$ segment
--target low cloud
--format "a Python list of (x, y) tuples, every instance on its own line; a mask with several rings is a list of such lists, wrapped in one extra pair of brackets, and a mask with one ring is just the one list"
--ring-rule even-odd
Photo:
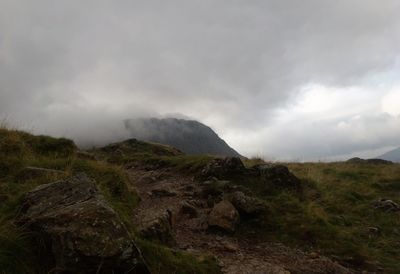
[[(123, 127), (123, 119), (147, 116), (169, 116), (173, 112), (207, 123), (239, 151), (248, 155), (261, 154), (281, 158), (304, 158), (329, 157), (342, 154), (399, 145), (394, 136), (398, 135), (396, 94), (394, 90), (398, 85), (400, 36), (399, 1), (345, 0), (326, 2), (315, 0), (300, 1), (213, 1), (209, 0), (195, 1), (117, 1), (22, 1), (0, 0), (0, 117), (6, 117), (14, 124), (30, 128), (35, 132), (69, 137), (84, 145), (102, 143), (127, 137)], [(354, 117), (360, 117), (360, 121), (353, 121)]]

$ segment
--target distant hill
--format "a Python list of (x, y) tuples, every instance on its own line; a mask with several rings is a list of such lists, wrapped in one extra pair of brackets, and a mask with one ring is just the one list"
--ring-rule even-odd
[(125, 126), (130, 132), (132, 138), (169, 145), (177, 148), (187, 154), (205, 154), (221, 156), (242, 156), (232, 148), (209, 127), (197, 121), (172, 118), (159, 119), (157, 118), (141, 118), (139, 119), (130, 119), (125, 121)]
[(378, 157), (378, 158), (387, 160), (395, 162), (400, 162), (400, 148), (399, 148), (392, 150)]

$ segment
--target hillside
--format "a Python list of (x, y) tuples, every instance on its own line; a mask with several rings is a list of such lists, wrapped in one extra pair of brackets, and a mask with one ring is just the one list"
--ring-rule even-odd
[(188, 154), (205, 154), (221, 156), (241, 156), (223, 140), (209, 127), (197, 121), (171, 118), (162, 119), (152, 118), (143, 118), (141, 119), (131, 119), (125, 121), (125, 127), (130, 131), (132, 139), (133, 138), (165, 144), (175, 147)]
[(378, 157), (378, 158), (383, 159), (390, 161), (396, 162), (400, 162), (400, 148), (398, 148), (393, 150), (392, 150)]
[[(46, 136), (34, 136), (28, 133), (0, 128), (0, 273), (10, 274), (49, 273), (175, 273), (220, 273), (213, 259), (200, 254), (193, 255), (186, 252), (174, 251), (165, 246), (145, 240), (135, 233), (136, 228), (132, 221), (132, 213), (139, 203), (139, 197), (127, 171), (119, 166), (97, 160), (95, 155), (78, 149), (72, 141), (63, 138), (59, 139)], [(170, 156), (172, 149), (162, 146), (139, 142), (129, 142), (135, 145), (136, 151), (157, 153)]]
[(258, 159), (242, 161), (238, 158), (220, 158), (204, 155), (187, 155), (169, 146), (145, 142), (132, 139), (89, 151), (80, 151), (72, 141), (44, 136), (34, 136), (23, 132), (0, 129), (0, 273), (46, 273), (50, 272), (95, 273), (135, 273), (286, 273), (398, 273), (400, 211), (399, 198), (400, 164), (342, 163), (304, 163), (270, 164)]

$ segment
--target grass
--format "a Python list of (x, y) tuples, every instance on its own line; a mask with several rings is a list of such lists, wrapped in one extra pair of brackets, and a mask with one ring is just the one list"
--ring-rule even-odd
[[(330, 252), (334, 253), (340, 246), (347, 247), (351, 250), (353, 246), (357, 246), (359, 257), (364, 258), (367, 264), (376, 260), (391, 272), (400, 273), (400, 266), (398, 262), (400, 255), (399, 231), (397, 229), (400, 225), (400, 214), (379, 211), (373, 208), (371, 204), (381, 198), (391, 199), (399, 203), (399, 191), (396, 187), (400, 182), (400, 165), (383, 165), (336, 163), (326, 164), (320, 163), (318, 164), (291, 164), (290, 166), (297, 175), (305, 180), (312, 181), (322, 194), (321, 198), (315, 202), (319, 209), (325, 212), (329, 222), (338, 232), (337, 240), (333, 242)], [(380, 231), (379, 235), (372, 235), (368, 233), (368, 227), (377, 227)]]
[[(386, 273), (400, 273), (400, 244), (399, 240), (400, 214), (379, 211), (373, 208), (371, 204), (381, 198), (387, 198), (399, 203), (400, 165), (381, 165), (338, 163), (290, 163), (286, 165), (302, 180), (303, 187), (302, 191), (297, 191), (284, 190), (272, 192), (263, 192), (260, 182), (250, 180), (240, 179), (236, 183), (246, 188), (256, 196), (264, 200), (269, 209), (266, 215), (259, 219), (242, 224), (237, 236), (244, 237), (252, 237), (249, 232), (255, 232), (258, 239), (280, 241), (291, 246), (297, 246), (303, 249), (315, 250), (335, 258), (344, 264), (352, 267), (366, 269), (373, 271), (384, 267)], [(371, 227), (376, 227), (380, 232), (376, 235), (369, 232)]]
[[(257, 240), (279, 241), (291, 246), (307, 250), (313, 250), (334, 258), (347, 266), (374, 271), (384, 268), (387, 273), (400, 273), (400, 266), (398, 262), (400, 255), (399, 229), (400, 225), (400, 215), (395, 213), (388, 213), (375, 210), (370, 204), (381, 198), (391, 199), (399, 203), (400, 179), (400, 165), (382, 165), (339, 163), (287, 163), (288, 168), (302, 180), (302, 190), (277, 189), (257, 178), (246, 176), (235, 176), (229, 179), (231, 184), (238, 186), (240, 190), (263, 200), (268, 209), (266, 214), (255, 220), (244, 220), (240, 226), (236, 236), (241, 237), (253, 237)], [(168, 167), (187, 174), (197, 175), (201, 170), (213, 157), (203, 156), (167, 155), (160, 156), (148, 154), (128, 153), (123, 153), (123, 157), (116, 157), (121, 164), (129, 164), (133, 162), (139, 162), (143, 165), (155, 168)], [(243, 160), (246, 167), (264, 163), (264, 159), (257, 158)], [(228, 191), (231, 187), (225, 183), (214, 185), (215, 192)], [(380, 235), (374, 235), (368, 230), (372, 227), (377, 227)]]
[[(37, 186), (66, 178), (77, 172), (84, 172), (94, 179), (102, 193), (111, 205), (118, 213), (129, 230), (134, 233), (135, 228), (131, 222), (133, 210), (140, 201), (129, 180), (127, 173), (120, 165), (100, 161), (78, 158), (76, 145), (72, 141), (62, 138), (54, 138), (46, 136), (36, 136), (20, 131), (0, 128), (0, 273), (48, 273), (48, 269), (38, 264), (38, 256), (42, 256), (33, 235), (31, 235), (14, 224), (23, 195)], [(148, 265), (153, 269), (153, 273), (218, 273), (215, 262), (208, 258), (199, 258), (183, 253), (176, 253), (165, 247), (144, 241), (135, 236), (135, 238), (143, 249)], [(159, 157), (167, 157), (174, 154), (179, 155), (181, 154), (166, 146), (148, 144), (143, 154), (149, 154), (153, 153)], [(61, 172), (38, 175), (29, 177), (21, 176), (25, 168), (30, 166), (57, 170)], [(136, 147), (136, 154), (140, 154), (139, 147)]]
[(214, 258), (210, 256), (196, 256), (181, 252), (172, 250), (168, 248), (141, 239), (139, 242), (143, 255), (150, 266), (152, 273), (159, 274), (166, 274), (181, 273), (190, 274), (194, 273), (203, 274), (219, 274), (220, 271)]
[[(236, 234), (237, 237), (253, 238), (258, 241), (278, 241), (301, 249), (318, 251), (352, 267), (374, 271), (384, 268), (385, 273), (400, 273), (400, 214), (379, 211), (373, 208), (371, 204), (382, 197), (400, 203), (400, 164), (382, 165), (339, 163), (287, 163), (288, 168), (302, 180), (302, 190), (284, 189), (275, 189), (258, 178), (247, 176), (236, 176), (230, 179), (230, 183), (224, 182), (215, 185), (215, 191), (232, 189), (231, 185), (237, 185), (239, 189), (262, 200), (267, 208), (266, 213), (257, 219), (243, 220)], [(90, 151), (105, 162), (77, 157), (77, 148), (71, 141), (43, 136), (35, 136), (22, 132), (0, 128), (0, 273), (47, 273), (36, 262), (37, 248), (31, 244), (31, 236), (13, 224), (23, 194), (39, 185), (56, 181), (77, 172), (84, 172), (95, 179), (100, 190), (121, 217), (131, 232), (135, 232), (135, 227), (130, 222), (133, 210), (140, 200), (136, 194), (123, 167), (136, 164), (152, 168), (168, 168), (183, 174), (198, 175), (205, 165), (213, 158), (209, 156), (186, 156), (171, 147), (132, 140)], [(135, 237), (153, 273), (220, 273), (215, 262), (211, 257), (200, 257), (174, 251), (164, 246)], [(21, 175), (26, 166), (55, 169), (62, 172), (26, 178)], [(263, 162), (262, 158), (244, 160), (246, 167)], [(380, 231), (374, 234), (370, 232), (372, 226)]]
[(138, 164), (142, 166), (155, 169), (162, 168), (171, 168), (178, 172), (189, 174), (197, 174), (215, 157), (204, 155), (185, 155), (181, 152), (169, 146), (135, 140), (134, 138), (120, 143), (112, 144), (100, 149), (94, 149), (90, 152), (102, 159), (108, 162), (120, 165), (127, 165)]

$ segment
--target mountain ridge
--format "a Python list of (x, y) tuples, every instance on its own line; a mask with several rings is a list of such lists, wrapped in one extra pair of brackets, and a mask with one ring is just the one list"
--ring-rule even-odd
[(378, 157), (376, 158), (378, 158), (395, 162), (400, 162), (400, 147), (395, 149), (394, 149), (383, 154)]
[(239, 153), (227, 144), (223, 139), (219, 137), (217, 133), (208, 126), (195, 120), (191, 120), (172, 118), (138, 118), (134, 119), (128, 119), (124, 121), (126, 129), (130, 131), (131, 137), (141, 140), (165, 144), (172, 146), (188, 154), (193, 155), (206, 154), (218, 156), (227, 156), (242, 157)]

